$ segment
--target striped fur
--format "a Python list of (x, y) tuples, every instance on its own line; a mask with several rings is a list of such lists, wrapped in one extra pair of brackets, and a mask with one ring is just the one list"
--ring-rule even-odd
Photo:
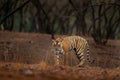
[(77, 36), (68, 36), (70, 37), (61, 38), (59, 37), (54, 40), (53, 41), (53, 47), (54, 47), (57, 58), (57, 64), (59, 64), (59, 54), (63, 54), (64, 56), (64, 65), (66, 65), (68, 61), (68, 53), (70, 50), (74, 50), (76, 55), (79, 60), (79, 62), (78, 66), (83, 66), (88, 62), (90, 62), (89, 47), (88, 43), (84, 38)]

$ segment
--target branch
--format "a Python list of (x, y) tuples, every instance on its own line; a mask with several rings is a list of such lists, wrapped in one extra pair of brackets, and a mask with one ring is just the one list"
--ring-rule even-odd
[[(108, 11), (111, 7), (112, 6), (108, 7), (100, 14), (100, 17), (104, 16), (104, 13)], [(95, 21), (99, 19), (98, 17), (94, 19), (96, 20)], [(100, 6), (100, 5), (99, 4), (99, 6)]]
[(79, 9), (75, 7), (74, 2), (73, 4), (72, 0), (69, 0), (69, 2), (74, 9), (78, 14), (79, 16), (80, 12), (84, 12), (82, 13), (87, 12), (85, 11), (89, 8), (87, 7), (90, 7), (88, 2), (87, 4), (88, 5), (81, 8), (80, 7), (80, 11)]
[(32, 0), (32, 2), (36, 7), (38, 11), (38, 15), (41, 9), (43, 13), (48, 20), (49, 20), (49, 18), (47, 14), (43, 8), (43, 7), (40, 1), (38, 0)]
[(0, 13), (6, 4), (5, 2), (0, 9)]
[(69, 0), (69, 2), (76, 11), (78, 11), (78, 9), (77, 9), (72, 1), (73, 0)]
[(20, 6), (6, 15), (5, 17), (0, 20), (0, 25), (9, 17), (22, 8), (31, 1), (29, 0), (26, 1)]
[(49, 18), (47, 14), (43, 8), (41, 2), (39, 0), (40, 4), (40, 7), (42, 11), (45, 15), (48, 20), (49, 20)]

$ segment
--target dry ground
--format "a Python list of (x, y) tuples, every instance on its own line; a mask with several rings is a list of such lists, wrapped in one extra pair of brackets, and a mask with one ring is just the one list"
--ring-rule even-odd
[(46, 34), (26, 33), (8, 32), (6, 31), (2, 32), (1, 30), (0, 35), (0, 80), (22, 80), (41, 80), (49, 80), (74, 80), (120, 80), (120, 40), (109, 40), (108, 44), (105, 46), (96, 45), (92, 39), (88, 37), (83, 37), (86, 38), (88, 40), (90, 47), (91, 57), (95, 60), (91, 67), (80, 68), (76, 68), (72, 67), (75, 66), (78, 62), (73, 52), (70, 52), (68, 66), (54, 66), (55, 61), (54, 56), (52, 52), (51, 43), (51, 36)]
[(0, 66), (0, 80), (120, 80), (120, 68), (110, 69), (104, 69), (96, 67), (90, 67), (80, 68), (76, 68), (65, 66), (48, 66), (46, 63), (42, 62), (38, 64), (25, 64), (19, 63), (21, 64), (17, 63), (1, 63)]

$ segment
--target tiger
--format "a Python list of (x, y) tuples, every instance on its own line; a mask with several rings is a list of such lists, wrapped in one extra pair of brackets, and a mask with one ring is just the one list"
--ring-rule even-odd
[(59, 58), (59, 54), (65, 55), (64, 56), (64, 65), (66, 65), (68, 61), (68, 52), (72, 50), (74, 50), (77, 57), (79, 61), (79, 64), (77, 66), (81, 67), (85, 66), (87, 62), (90, 62), (89, 46), (87, 40), (79, 36), (69, 36), (67, 37), (62, 38), (60, 37), (56, 37), (58, 38), (51, 40), (53, 41), (52, 44), (54, 49), (55, 55), (56, 53), (56, 57), (57, 61), (56, 59), (56, 64), (60, 64)]

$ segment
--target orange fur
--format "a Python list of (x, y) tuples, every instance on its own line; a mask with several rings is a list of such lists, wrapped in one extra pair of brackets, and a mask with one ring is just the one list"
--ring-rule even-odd
[(80, 61), (79, 65), (82, 66), (80, 65), (84, 65), (85, 61), (86, 53), (84, 51), (88, 49), (86, 45), (88, 45), (86, 40), (84, 38), (77, 36), (69, 36), (71, 37), (67, 37), (63, 38), (59, 37), (54, 40), (54, 47), (56, 51), (57, 54), (55, 55), (59, 56), (57, 55), (62, 53), (64, 56), (64, 64), (65, 66), (68, 62), (68, 53), (69, 49), (73, 49), (73, 51), (75, 47), (76, 48), (75, 52), (76, 50), (76, 54)]

